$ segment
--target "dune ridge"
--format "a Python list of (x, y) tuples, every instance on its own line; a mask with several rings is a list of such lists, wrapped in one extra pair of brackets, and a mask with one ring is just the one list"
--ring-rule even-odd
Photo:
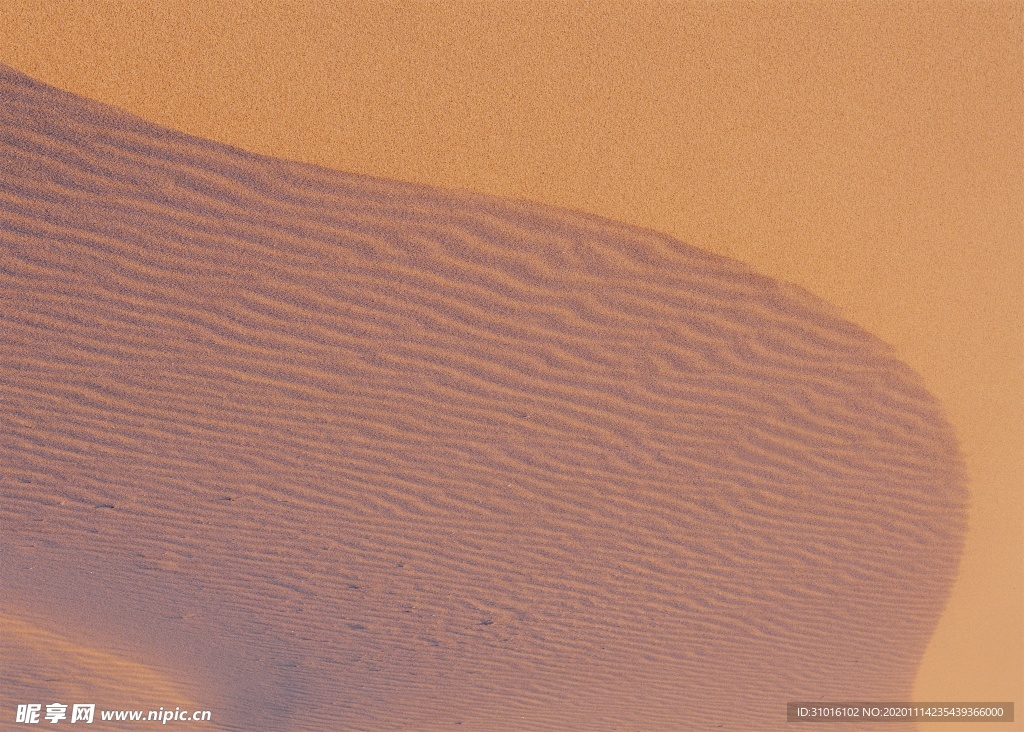
[[(226, 729), (771, 729), (784, 727), (787, 700), (909, 699), (916, 667), (952, 585), (966, 524), (967, 494), (954, 436), (933, 399), (888, 347), (807, 294), (659, 234), (563, 210), (346, 174), (257, 156), (160, 128), (0, 68), (1, 516), (8, 556), (35, 556), (36, 567), (92, 567), (69, 614), (153, 667), (175, 672)], [(54, 598), (12, 560), (0, 568), (12, 604), (38, 608)], [(89, 612), (103, 595), (108, 612)]]

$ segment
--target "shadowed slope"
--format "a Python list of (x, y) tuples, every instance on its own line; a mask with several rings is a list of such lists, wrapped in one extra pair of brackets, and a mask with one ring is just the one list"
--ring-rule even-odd
[(36, 568), (85, 567), (72, 590), (38, 587), (20, 562), (4, 564), (12, 604), (67, 607), (66, 613), (154, 667), (173, 669), (209, 696), (198, 701), (228, 725), (302, 729), (698, 729), (782, 728), (787, 700), (905, 700), (954, 575), (965, 522), (966, 498), (954, 441), (933, 400), (883, 344), (806, 295), (665, 237), (568, 212), (352, 176), (250, 155), (154, 127), (3, 70), (0, 112), (1, 518), (12, 556), (36, 551)]

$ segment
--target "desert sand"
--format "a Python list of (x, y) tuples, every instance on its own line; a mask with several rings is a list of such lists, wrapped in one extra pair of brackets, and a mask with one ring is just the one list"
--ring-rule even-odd
[[(671, 0), (558, 2), (243, 3), (236, 0), (139, 2), (130, 9), (88, 0), (46, 0), (0, 4), (0, 61), (52, 86), (115, 106), (159, 125), (254, 152), (344, 171), (569, 208), (652, 230), (747, 264), (759, 273), (801, 286), (836, 307), (841, 316), (888, 343), (937, 399), (960, 444), (971, 498), (968, 531), (956, 583), (916, 674), (914, 700), (1016, 700), (1024, 699), (1024, 503), (1024, 319), (1024, 223), (1019, 202), (1024, 196), (1024, 14), (1019, 3), (712, 3)], [(936, 724), (929, 731), (963, 730), (962, 724)]]
[[(967, 491), (955, 439), (935, 400), (890, 348), (809, 294), (666, 236), (566, 210), (353, 175), (256, 155), (171, 131), (4, 70), (0, 74), (0, 320), (2, 585), (8, 646), (52, 649), (5, 656), (4, 699), (93, 692), (210, 709), (222, 729), (771, 729), (782, 726), (787, 700), (909, 699), (917, 668), (955, 578), (966, 525)], [(100, 652), (113, 660), (104, 675), (86, 679)]]

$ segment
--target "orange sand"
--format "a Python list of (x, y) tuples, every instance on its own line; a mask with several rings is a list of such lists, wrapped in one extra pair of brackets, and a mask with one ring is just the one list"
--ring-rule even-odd
[(895, 348), (941, 402), (963, 449), (971, 494), (970, 530), (956, 587), (919, 673), (914, 697), (927, 700), (1014, 700), (1024, 706), (1024, 303), (1024, 216), (1024, 14), (1020, 0), (973, 2), (721, 3), (676, 0), (520, 2), (251, 3), (234, 0), (135, 2), (130, 13), (120, 4), (78, 0), (0, 3), (0, 61), (59, 87), (130, 110), (153, 122), (254, 151), (348, 171), (553, 204), (649, 228), (747, 263), (757, 271), (804, 287)]
[[(0, 435), (3, 609), (18, 628), (35, 627), (76, 647), (99, 647), (137, 671), (140, 690), (166, 678), (227, 729), (768, 729), (779, 727), (786, 700), (906, 699), (955, 577), (966, 524), (967, 490), (955, 439), (934, 398), (890, 348), (809, 294), (661, 235), (582, 214), (334, 172), (254, 155), (169, 131), (2, 70), (0, 74), (0, 322), (3, 431)], [(4, 698), (29, 700), (49, 683), (31, 666), (7, 678)]]

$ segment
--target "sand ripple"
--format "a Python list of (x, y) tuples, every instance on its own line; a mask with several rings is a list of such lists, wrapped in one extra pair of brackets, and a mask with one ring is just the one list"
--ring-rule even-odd
[[(918, 378), (883, 344), (807, 294), (661, 235), (570, 212), (350, 175), (251, 155), (156, 127), (0, 69), (0, 505), (8, 612), (49, 616), (174, 679), (230, 729), (759, 730), (783, 728), (787, 700), (908, 699), (918, 663), (951, 587), (965, 527), (967, 497), (953, 434)], [(40, 680), (9, 679), (5, 699), (38, 692)]]

